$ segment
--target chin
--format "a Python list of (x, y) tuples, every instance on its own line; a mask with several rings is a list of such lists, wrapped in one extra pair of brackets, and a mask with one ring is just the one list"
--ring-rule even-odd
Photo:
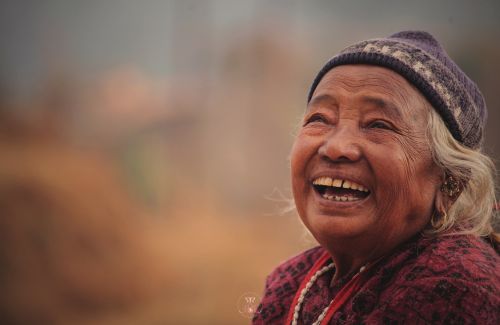
[(308, 213), (306, 218), (301, 218), (304, 224), (320, 244), (329, 241), (333, 241), (357, 238), (365, 234), (369, 234), (369, 229), (371, 229), (367, 221), (371, 219), (370, 217), (362, 214), (352, 215), (347, 216), (341, 215), (329, 215), (314, 213)]

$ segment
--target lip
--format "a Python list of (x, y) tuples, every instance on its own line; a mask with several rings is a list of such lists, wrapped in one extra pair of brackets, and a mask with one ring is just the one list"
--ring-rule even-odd
[(331, 172), (326, 171), (326, 172), (315, 173), (309, 180), (309, 184), (313, 187), (313, 181), (318, 178), (323, 177), (329, 177), (333, 179), (339, 179), (351, 181), (361, 185), (368, 189), (371, 195), (372, 189), (366, 183), (360, 179), (361, 177), (354, 175), (351, 173), (347, 173), (335, 171), (331, 171)]
[[(337, 171), (322, 171), (314, 174), (309, 180), (309, 185), (314, 193), (314, 196), (319, 206), (327, 211), (330, 211), (340, 209), (344, 211), (347, 209), (359, 207), (361, 205), (362, 205), (371, 198), (372, 194), (372, 188), (366, 184), (366, 182), (361, 180), (361, 177), (352, 173), (343, 172)], [(321, 196), (316, 190), (313, 185), (313, 181), (320, 177), (330, 177), (333, 179), (338, 179), (347, 180), (362, 185), (369, 190), (369, 195), (361, 200), (353, 201), (335, 201), (326, 199)]]
[(367, 197), (366, 197), (360, 200), (354, 201), (336, 201), (330, 200), (323, 198), (313, 187), (312, 189), (314, 193), (314, 196), (319, 206), (324, 208), (327, 210), (331, 210), (337, 208), (342, 208), (342, 210), (345, 210), (349, 208), (354, 208), (364, 204), (366, 201), (370, 199), (371, 195), (370, 193)]

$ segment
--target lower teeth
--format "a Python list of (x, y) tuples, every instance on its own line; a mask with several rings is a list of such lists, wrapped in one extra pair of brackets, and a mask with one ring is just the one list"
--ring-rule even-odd
[(337, 196), (329, 195), (325, 193), (325, 194), (321, 195), (323, 196), (323, 198), (334, 201), (355, 201), (360, 199), (354, 197), (348, 196)]

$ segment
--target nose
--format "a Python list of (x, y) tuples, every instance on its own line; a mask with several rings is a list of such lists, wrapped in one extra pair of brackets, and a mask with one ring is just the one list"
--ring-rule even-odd
[(362, 155), (360, 141), (360, 136), (353, 130), (353, 126), (338, 126), (333, 129), (327, 134), (326, 134), (322, 144), (318, 149), (318, 152), (321, 158), (333, 162), (354, 162), (359, 160)]

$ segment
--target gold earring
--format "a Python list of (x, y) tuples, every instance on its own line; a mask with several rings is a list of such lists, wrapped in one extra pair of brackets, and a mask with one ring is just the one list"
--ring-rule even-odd
[(440, 189), (443, 193), (447, 194), (450, 198), (456, 198), (461, 191), (460, 187), (460, 183), (452, 176), (448, 175), (445, 180)]

